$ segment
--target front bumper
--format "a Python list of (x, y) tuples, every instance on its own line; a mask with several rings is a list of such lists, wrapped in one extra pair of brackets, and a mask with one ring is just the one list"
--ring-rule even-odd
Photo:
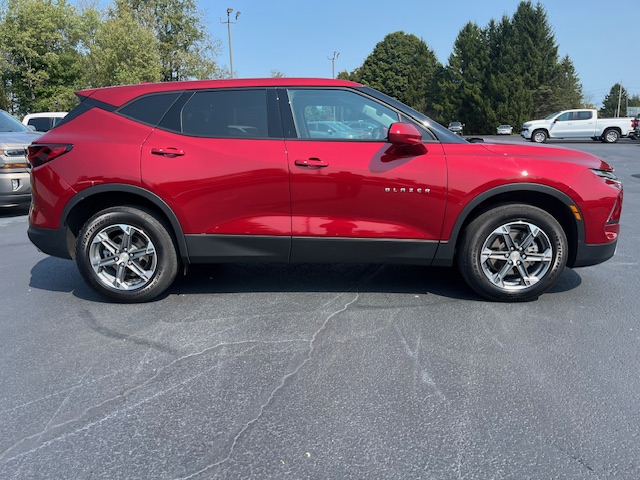
[(615, 241), (605, 244), (591, 245), (580, 242), (577, 247), (576, 258), (568, 267), (584, 267), (602, 263), (614, 256), (617, 246), (617, 238)]
[(0, 206), (7, 207), (25, 205), (31, 201), (31, 186), (29, 173), (2, 173), (0, 176)]

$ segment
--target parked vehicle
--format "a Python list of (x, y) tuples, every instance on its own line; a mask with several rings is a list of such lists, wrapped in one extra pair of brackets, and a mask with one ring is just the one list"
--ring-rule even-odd
[(510, 125), (501, 125), (497, 127), (497, 132), (496, 130), (497, 135), (512, 135), (513, 131), (513, 127)]
[(448, 129), (458, 135), (462, 136), (463, 134), (464, 124), (458, 121), (453, 121), (455, 122), (450, 122), (448, 126)]
[[(244, 261), (404, 263), (431, 266), (457, 266), (470, 286), (486, 298), (501, 301), (531, 301), (556, 284), (565, 266), (577, 267), (601, 263), (615, 254), (624, 189), (606, 162), (585, 152), (510, 144), (470, 143), (424, 115), (369, 87), (343, 80), (274, 78), (173, 82), (112, 87), (77, 92), (81, 103), (57, 126), (28, 147), (34, 191), (28, 231), (29, 239), (46, 254), (75, 259), (80, 273), (99, 293), (123, 303), (153, 300), (170, 286), (177, 274), (191, 264)], [(314, 138), (310, 127), (321, 116), (339, 124), (367, 118), (386, 138)], [(239, 138), (232, 126), (240, 126), (253, 136)]]
[(45, 132), (49, 130), (59, 123), (67, 114), (67, 112), (43, 112), (39, 113), (28, 114), (23, 117), (22, 123), (27, 126), (33, 127), (36, 131)]
[(640, 139), (640, 115), (636, 115), (636, 117), (634, 117), (632, 121), (633, 129), (634, 129), (629, 135), (630, 139), (636, 140)]
[(27, 158), (27, 146), (40, 135), (25, 126), (7, 112), (0, 110), (0, 207), (13, 207), (28, 204), (31, 199), (31, 189), (29, 169)]
[(310, 138), (332, 138), (336, 139), (338, 138), (345, 139), (364, 138), (364, 133), (357, 132), (344, 123), (333, 121), (310, 121), (306, 123), (309, 132)]
[(620, 138), (629, 136), (633, 129), (631, 118), (620, 118), (598, 119), (596, 109), (577, 109), (561, 111), (551, 114), (543, 120), (534, 120), (523, 123), (521, 136), (534, 142), (543, 143), (548, 139), (583, 138), (589, 138), (607, 143), (616, 143)]

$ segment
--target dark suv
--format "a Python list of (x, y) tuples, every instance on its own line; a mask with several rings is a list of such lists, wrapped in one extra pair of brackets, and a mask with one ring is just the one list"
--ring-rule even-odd
[[(79, 91), (80, 105), (28, 149), (34, 189), (28, 236), (46, 254), (75, 259), (82, 276), (99, 292), (121, 302), (147, 301), (166, 291), (180, 270), (193, 263), (264, 261), (293, 262), (386, 262), (435, 266), (457, 265), (470, 286), (488, 299), (516, 302), (535, 298), (555, 284), (566, 264), (575, 267), (599, 263), (613, 256), (618, 236), (623, 191), (610, 166), (593, 155), (564, 149), (519, 145), (470, 143), (420, 113), (371, 88), (341, 80), (275, 78), (264, 80), (220, 80), (134, 85)], [(342, 125), (352, 135), (317, 137), (314, 132), (319, 121)], [(367, 125), (367, 131), (354, 129), (354, 125)]]

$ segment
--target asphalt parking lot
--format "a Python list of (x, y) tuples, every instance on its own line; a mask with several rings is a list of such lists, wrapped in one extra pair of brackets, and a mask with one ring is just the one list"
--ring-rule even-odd
[[(26, 238), (26, 211), (0, 211), (0, 288), (0, 479), (185, 479), (189, 478), (300, 479), (388, 478), (393, 479), (639, 479), (640, 473), (640, 295), (635, 244), (640, 235), (640, 141), (623, 140), (613, 146), (589, 141), (549, 143), (594, 153), (614, 165), (626, 191), (617, 256), (602, 265), (565, 271), (557, 287), (536, 301), (523, 304), (488, 303), (470, 291), (454, 270), (404, 266), (358, 265), (225, 265), (195, 268), (158, 301), (139, 305), (110, 304), (86, 287), (73, 263), (39, 253)], [(515, 137), (489, 137), (498, 141), (524, 141)]]

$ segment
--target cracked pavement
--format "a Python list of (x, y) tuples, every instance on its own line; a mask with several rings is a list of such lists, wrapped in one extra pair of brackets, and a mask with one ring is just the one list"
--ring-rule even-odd
[(160, 300), (142, 305), (113, 305), (96, 296), (83, 282), (73, 263), (41, 254), (27, 241), (25, 214), (0, 212), (2, 306), (0, 321), (0, 479), (202, 479), (335, 478), (470, 479), (557, 478), (580, 479), (640, 479), (640, 336), (635, 239), (640, 237), (640, 143), (622, 142), (615, 145), (571, 144), (602, 156), (615, 166), (626, 187), (622, 237), (615, 258), (600, 266), (565, 271), (558, 287), (535, 302), (511, 305), (485, 302), (471, 292), (453, 270), (409, 266), (237, 264), (195, 268)]

